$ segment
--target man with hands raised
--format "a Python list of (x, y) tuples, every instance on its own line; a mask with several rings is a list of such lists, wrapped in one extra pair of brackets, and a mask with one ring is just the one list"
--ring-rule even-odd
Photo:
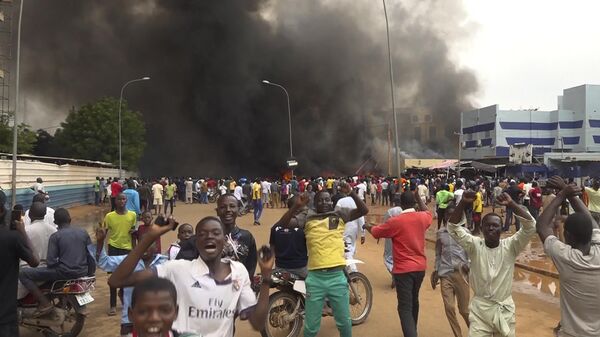
[(305, 282), (307, 291), (304, 331), (304, 337), (312, 337), (316, 336), (320, 328), (321, 315), (325, 298), (327, 298), (332, 308), (335, 321), (341, 336), (348, 337), (352, 336), (352, 328), (349, 310), (349, 297), (348, 282), (344, 273), (344, 269), (346, 265), (344, 254), (344, 243), (343, 236), (346, 223), (353, 221), (367, 214), (369, 209), (347, 183), (342, 183), (340, 187), (342, 193), (351, 197), (356, 205), (356, 209), (340, 208), (335, 210), (330, 193), (326, 190), (319, 191), (314, 197), (315, 211), (310, 210), (305, 219), (296, 217), (296, 221), (291, 221), (301, 208), (305, 208), (309, 201), (308, 193), (301, 194), (293, 205), (284, 215), (279, 222), (282, 226), (289, 227), (297, 226), (304, 229), (308, 254), (308, 275)]
[(249, 275), (244, 265), (239, 262), (222, 258), (222, 251), (226, 241), (222, 222), (217, 217), (206, 217), (199, 221), (196, 227), (196, 246), (200, 256), (193, 261), (183, 260), (168, 261), (149, 270), (134, 272), (135, 267), (144, 253), (158, 238), (176, 227), (177, 223), (171, 216), (165, 225), (154, 224), (138, 244), (113, 273), (107, 282), (114, 287), (131, 286), (145, 279), (156, 276), (168, 279), (176, 285), (178, 296), (179, 312), (173, 328), (179, 332), (194, 332), (206, 337), (232, 337), (234, 330), (234, 318), (238, 316), (243, 320), (248, 319), (255, 330), (263, 330), (268, 308), (269, 285), (274, 259), (267, 246), (262, 247), (259, 262), (263, 279), (258, 300), (252, 290)]
[(507, 238), (501, 239), (500, 235), (502, 231), (502, 220), (500, 216), (494, 213), (486, 214), (482, 220), (482, 228), (483, 238), (471, 235), (463, 226), (466, 222), (463, 211), (476, 199), (475, 191), (465, 191), (461, 200), (448, 222), (448, 230), (452, 238), (465, 250), (471, 261), (469, 283), (474, 293), (470, 308), (470, 316), (469, 336), (473, 337), (494, 336), (515, 336), (515, 307), (512, 297), (512, 284), (515, 260), (520, 252), (524, 249), (535, 232), (535, 221), (528, 211), (519, 205), (506, 193), (502, 193), (497, 199), (497, 204), (510, 208), (521, 222), (522, 226), (515, 234)]
[[(574, 185), (566, 185), (563, 179), (557, 175), (549, 179), (547, 185), (560, 191), (556, 197), (544, 209), (538, 220), (537, 231), (546, 253), (553, 261), (559, 273), (560, 285), (560, 300), (561, 318), (558, 336), (569, 336), (588, 337), (600, 335), (600, 230), (596, 222), (582, 200), (578, 197), (582, 192), (580, 188)], [(565, 219), (564, 232), (565, 243), (561, 242), (553, 233), (553, 226), (554, 216), (561, 205), (567, 198), (575, 211)]]

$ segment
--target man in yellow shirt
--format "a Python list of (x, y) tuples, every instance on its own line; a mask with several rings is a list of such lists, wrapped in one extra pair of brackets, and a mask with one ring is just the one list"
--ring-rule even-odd
[(252, 198), (254, 218), (254, 225), (260, 225), (260, 224), (259, 220), (262, 214), (263, 206), (261, 196), (261, 188), (260, 179), (256, 179), (254, 183), (252, 185)]
[(600, 178), (594, 178), (593, 180), (592, 187), (585, 187), (585, 192), (587, 193), (589, 200), (588, 209), (592, 215), (592, 216), (597, 223), (600, 223)]
[(334, 181), (333, 177), (329, 177), (326, 181), (326, 188), (330, 195), (333, 195), (333, 187), (335, 180)]
[[(335, 210), (329, 192), (325, 190), (319, 191), (314, 197), (314, 204), (316, 211), (310, 210), (304, 222), (297, 221), (296, 226), (304, 229), (308, 254), (308, 275), (306, 279), (306, 285), (307, 295), (305, 307), (304, 337), (315, 337), (320, 329), (321, 316), (325, 297), (329, 300), (338, 329), (341, 337), (349, 337), (353, 334), (349, 309), (349, 297), (348, 282), (344, 273), (345, 264), (343, 236), (346, 222), (354, 221), (368, 213), (368, 208), (348, 184), (344, 183), (340, 187), (341, 192), (352, 197), (358, 208), (352, 209), (343, 208)], [(291, 220), (295, 213), (307, 205), (309, 201), (309, 197), (306, 193), (297, 198), (294, 204), (282, 218), (279, 223), (292, 227)]]
[(476, 192), (475, 199), (473, 203), (473, 217), (472, 215), (473, 222), (473, 226), (474, 226), (472, 234), (477, 236), (480, 232), (481, 221), (482, 217), (481, 217), (483, 210), (483, 200), (482, 195), (479, 189), (479, 186), (477, 186), (474, 188)]
[[(126, 207), (127, 199), (126, 195), (120, 192), (115, 199), (115, 210), (105, 215), (103, 224), (108, 230), (108, 255), (110, 256), (127, 255), (133, 248), (131, 235), (135, 227), (137, 219), (136, 213), (132, 211), (128, 211)], [(110, 308), (108, 314), (112, 316), (116, 314), (116, 302), (117, 288), (110, 288), (110, 298), (109, 296)]]

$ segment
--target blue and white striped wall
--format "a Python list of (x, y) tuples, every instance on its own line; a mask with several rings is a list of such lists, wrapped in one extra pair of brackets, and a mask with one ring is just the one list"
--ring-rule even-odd
[[(96, 176), (105, 178), (118, 176), (118, 169), (112, 168), (92, 167), (67, 164), (63, 165), (34, 161), (17, 160), (17, 203), (22, 205), (27, 209), (31, 203), (32, 197), (36, 194), (31, 188), (36, 181), (36, 177), (42, 177), (45, 187), (50, 196), (49, 207), (70, 207), (85, 204), (89, 204), (94, 202), (93, 184)], [(11, 195), (11, 185), (12, 163), (10, 160), (0, 159), (0, 185), (10, 201)], [(132, 175), (131, 173), (127, 172), (127, 176)]]

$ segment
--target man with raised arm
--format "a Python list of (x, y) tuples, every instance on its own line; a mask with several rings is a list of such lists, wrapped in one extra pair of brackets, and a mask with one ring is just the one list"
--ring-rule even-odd
[[(548, 186), (561, 190), (556, 196), (544, 209), (538, 220), (537, 231), (546, 253), (553, 261), (559, 273), (560, 285), (560, 300), (561, 318), (558, 336), (570, 336), (587, 337), (600, 336), (600, 230), (592, 215), (581, 199), (577, 197), (582, 192), (580, 188), (574, 185), (566, 185), (561, 177), (555, 176), (548, 181)], [(557, 211), (567, 198), (575, 212), (566, 218), (564, 226), (564, 244), (554, 235), (553, 228), (554, 217)]]
[(300, 209), (305, 208), (309, 201), (308, 194), (303, 192), (281, 219), (280, 224), (286, 227), (299, 227), (304, 229), (308, 254), (308, 275), (306, 279), (306, 287), (307, 293), (304, 332), (304, 337), (315, 337), (319, 331), (323, 306), (326, 297), (331, 306), (338, 331), (342, 337), (352, 337), (352, 327), (349, 309), (349, 295), (348, 282), (344, 273), (344, 269), (346, 265), (344, 254), (344, 245), (343, 236), (346, 223), (353, 221), (367, 214), (369, 209), (347, 183), (343, 183), (340, 187), (342, 193), (351, 196), (357, 207), (353, 209), (343, 208), (335, 209), (330, 194), (325, 190), (319, 191), (314, 197), (315, 211), (310, 210), (305, 219), (296, 217), (296, 221), (291, 220), (298, 214)]
[(482, 220), (482, 226), (483, 238), (469, 234), (463, 226), (466, 222), (464, 215), (464, 209), (473, 203), (476, 197), (475, 192), (469, 190), (464, 192), (460, 202), (448, 222), (448, 230), (452, 238), (464, 249), (471, 260), (470, 285), (474, 293), (470, 308), (469, 337), (498, 336), (515, 336), (515, 305), (512, 298), (512, 284), (515, 260), (535, 233), (535, 221), (528, 211), (519, 205), (506, 193), (501, 194), (497, 199), (497, 203), (510, 209), (521, 222), (523, 226), (513, 235), (504, 239), (500, 238), (502, 227), (502, 220), (500, 216), (494, 213), (486, 214)]

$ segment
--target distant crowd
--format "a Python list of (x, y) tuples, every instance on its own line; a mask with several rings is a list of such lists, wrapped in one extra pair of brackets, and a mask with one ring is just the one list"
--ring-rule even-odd
[[(61, 319), (56, 306), (40, 288), (40, 283), (63, 279), (75, 279), (94, 274), (96, 267), (112, 273), (108, 282), (110, 286), (109, 315), (117, 315), (117, 300), (121, 300), (121, 336), (178, 336), (184, 333), (194, 336), (233, 336), (235, 317), (249, 321), (255, 330), (263, 330), (269, 322), (269, 294), (273, 270), (284, 270), (306, 279), (304, 336), (311, 337), (318, 335), (324, 307), (331, 309), (341, 337), (353, 335), (349, 308), (351, 300), (347, 275), (357, 267), (345, 262), (355, 255), (358, 237), (362, 245), (367, 231), (375, 238), (386, 239), (384, 261), (397, 294), (398, 310), (403, 336), (418, 336), (419, 292), (426, 273), (425, 234), (437, 216), (435, 264), (429, 280), (433, 289), (439, 285), (449, 324), (454, 336), (462, 336), (455, 306), (469, 328), (469, 336), (516, 336), (516, 308), (512, 298), (512, 281), (516, 258), (537, 232), (546, 252), (559, 271), (561, 320), (554, 332), (559, 336), (600, 336), (600, 179), (573, 180), (554, 177), (548, 179), (474, 176), (467, 179), (461, 177), (418, 173), (399, 177), (358, 176), (350, 177), (292, 177), (288, 179), (207, 178), (109, 179), (98, 177), (93, 185), (96, 204), (110, 203), (111, 209), (95, 232), (95, 243), (81, 227), (72, 226), (69, 212), (62, 208), (54, 210), (47, 206), (49, 196), (40, 177), (32, 188), (36, 194), (27, 210), (20, 206), (11, 211), (7, 208), (4, 193), (0, 193), (0, 254), (3, 273), (0, 282), (4, 294), (15, 294), (15, 298), (0, 302), (0, 336), (18, 336), (17, 306), (28, 296), (37, 304), (34, 319)], [(263, 207), (286, 208), (285, 213), (271, 228), (269, 244), (258, 248), (251, 230), (239, 228), (236, 222), (244, 206), (253, 209), (255, 225), (259, 226)], [(200, 219), (195, 227), (188, 223), (180, 224), (173, 215), (176, 202), (207, 203), (216, 202), (216, 215)], [(365, 221), (369, 204), (388, 207), (383, 223), (376, 224)], [(177, 230), (177, 241), (162, 250), (160, 237), (171, 230)], [(261, 283), (251, 287), (258, 265)], [(160, 324), (149, 316), (150, 312), (161, 317)], [(491, 207), (491, 212), (483, 213), (486, 206)]]

